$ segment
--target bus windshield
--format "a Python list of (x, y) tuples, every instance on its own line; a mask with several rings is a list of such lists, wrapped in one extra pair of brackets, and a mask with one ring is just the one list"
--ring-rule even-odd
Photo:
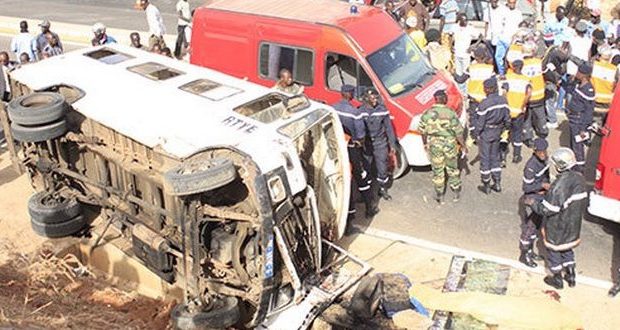
[(368, 62), (391, 96), (395, 96), (406, 93), (415, 88), (423, 86), (433, 75), (434, 71), (421, 51), (414, 43), (409, 36), (403, 33), (401, 36), (384, 47), (367, 57)]

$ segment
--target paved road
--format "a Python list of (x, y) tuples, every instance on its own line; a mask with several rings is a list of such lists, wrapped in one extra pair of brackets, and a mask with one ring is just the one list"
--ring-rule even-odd
[[(484, 195), (477, 190), (479, 183), (478, 163), (470, 167), (471, 173), (464, 176), (463, 198), (457, 205), (450, 201), (440, 207), (433, 199), (434, 193), (431, 183), (431, 172), (419, 169), (412, 171), (403, 178), (395, 182), (391, 191), (394, 201), (380, 202), (381, 213), (371, 221), (358, 220), (365, 226), (401, 233), (419, 238), (507, 258), (518, 258), (518, 238), (520, 232), (517, 201), (521, 194), (521, 184), (524, 162), (517, 165), (509, 163), (503, 174), (503, 185), (504, 191), (500, 194), (494, 193), (488, 196)], [(579, 273), (605, 280), (611, 280), (620, 264), (620, 226), (587, 215), (582, 227), (582, 244), (576, 250)], [(561, 139), (563, 147), (567, 145), (566, 133), (567, 128), (565, 123), (560, 130), (553, 130), (549, 138), (552, 148), (557, 148)], [(589, 153), (590, 158), (586, 175), (589, 181), (593, 182), (595, 161), (598, 157), (598, 141), (595, 141)], [(524, 156), (528, 157), (528, 151), (524, 150)], [(472, 154), (478, 152), (473, 149)]]
[[(78, 24), (92, 25), (96, 22), (102, 22), (107, 26), (124, 29), (133, 30), (147, 31), (148, 29), (144, 12), (134, 9), (134, 0), (14, 0), (0, 0), (0, 16), (21, 17), (35, 19), (49, 19), (52, 23), (52, 31), (54, 21)], [(176, 34), (176, 21), (175, 8), (176, 0), (152, 0), (151, 2), (157, 6), (161, 12), (168, 34)], [(190, 8), (195, 8), (205, 3), (205, 0), (189, 0)]]
[[(464, 176), (464, 197), (460, 203), (437, 206), (433, 199), (429, 170), (420, 169), (414, 170), (395, 183), (391, 192), (394, 198), (392, 202), (381, 202), (382, 212), (371, 222), (358, 220), (364, 225), (490, 254), (515, 259), (518, 255), (519, 221), (516, 202), (520, 195), (521, 180), (523, 163), (517, 166), (510, 163), (504, 174), (504, 193), (482, 196), (476, 189), (479, 179), (477, 163), (470, 167), (471, 174)], [(95, 21), (101, 21), (112, 27), (143, 30), (147, 29), (144, 14), (132, 9), (130, 0), (57, 0), (53, 2), (41, 0), (29, 0), (27, 9), (20, 0), (0, 0), (0, 15), (40, 19), (44, 18), (65, 22), (90, 25)], [(614, 271), (620, 264), (620, 227), (601, 220), (588, 218), (584, 222), (582, 232), (582, 245), (576, 250), (579, 273), (605, 280), (613, 279)], [(173, 0), (155, 2), (164, 13), (164, 18), (169, 30), (173, 31), (175, 25)], [(553, 131), (550, 138), (553, 147), (557, 147), (560, 140), (567, 141), (565, 124), (562, 131)], [(597, 157), (596, 148), (592, 147), (587, 175), (592, 181), (594, 164)], [(0, 49), (8, 49), (8, 38), (0, 37)], [(190, 1), (193, 7), (204, 1)]]

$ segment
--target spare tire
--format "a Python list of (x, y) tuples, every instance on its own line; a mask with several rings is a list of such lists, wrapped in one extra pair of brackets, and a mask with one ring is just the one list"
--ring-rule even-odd
[(11, 123), (11, 131), (14, 139), (20, 142), (39, 142), (53, 139), (64, 135), (68, 130), (66, 121), (64, 119), (57, 122), (40, 126), (29, 127), (20, 125), (15, 122)]
[(190, 312), (186, 303), (176, 305), (171, 313), (171, 318), (174, 328), (183, 330), (206, 329), (225, 329), (231, 327), (240, 321), (240, 312), (238, 304), (238, 299), (235, 297), (229, 297), (227, 296), (215, 301), (211, 309), (207, 311)]
[(39, 192), (33, 195), (32, 195), (28, 202), (28, 210), (32, 219), (38, 222), (48, 224), (61, 223), (76, 217), (80, 214), (80, 203), (75, 199), (65, 199), (63, 198), (59, 199), (52, 197), (52, 195), (46, 192)]
[(219, 158), (198, 162), (191, 162), (184, 163), (176, 167), (165, 173), (165, 185), (166, 191), (172, 195), (179, 196), (195, 194), (216, 189), (224, 186), (230, 183), (236, 178), (237, 174), (235, 167), (231, 160)]
[(36, 126), (55, 122), (64, 117), (68, 107), (64, 97), (61, 94), (49, 92), (38, 92), (19, 97), (11, 101), (8, 106), (8, 113), (11, 121), (23, 126)]
[(43, 223), (34, 219), (31, 219), (31, 226), (34, 232), (39, 235), (44, 237), (53, 238), (60, 238), (70, 236), (79, 232), (86, 226), (86, 220), (81, 214), (76, 217), (63, 222), (55, 223)]

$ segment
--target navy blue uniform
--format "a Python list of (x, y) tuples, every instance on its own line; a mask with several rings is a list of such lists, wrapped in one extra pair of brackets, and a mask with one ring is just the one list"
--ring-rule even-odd
[[(546, 160), (541, 160), (533, 154), (526, 164), (523, 173), (523, 184), (522, 186), (523, 196), (521, 200), (523, 202), (525, 198), (530, 198), (541, 202), (544, 198), (546, 190), (543, 188), (543, 184), (550, 183), (549, 170), (549, 166)], [(521, 204), (522, 218), (520, 244), (520, 249), (526, 251), (532, 249), (534, 241), (537, 237), (537, 233), (541, 223), (541, 217), (529, 209), (523, 203)]]
[(373, 109), (369, 104), (364, 104), (360, 110), (365, 115), (365, 119), (368, 136), (370, 140), (372, 149), (372, 154), (376, 170), (377, 181), (382, 189), (388, 183), (389, 179), (388, 167), (389, 157), (389, 146), (394, 146), (396, 142), (396, 137), (393, 128), (388, 110), (382, 104), (378, 104)]
[[(370, 187), (371, 189), (371, 180), (368, 174), (368, 167), (364, 159), (362, 149), (366, 136), (366, 128), (364, 119), (366, 115), (353, 106), (352, 104), (344, 99), (332, 106), (337, 112), (343, 126), (344, 131), (350, 138), (347, 146), (348, 148), (349, 159), (351, 164), (353, 178), (368, 210), (372, 202)], [(356, 211), (355, 200), (352, 193), (349, 205), (349, 213), (352, 217)]]
[(487, 96), (480, 104), (475, 119), (476, 119), (475, 128), (473, 132), (475, 137), (479, 140), (480, 167), (481, 179), (484, 184), (489, 183), (492, 177), (497, 185), (501, 180), (501, 165), (500, 142), (502, 131), (510, 127), (510, 120), (509, 109), (505, 97), (499, 95), (495, 93)]
[(576, 155), (577, 165), (576, 169), (582, 172), (585, 165), (585, 141), (577, 142), (575, 138), (583, 132), (588, 132), (588, 127), (592, 124), (593, 118), (595, 94), (592, 84), (588, 81), (587, 83), (581, 85), (575, 86), (567, 107), (570, 136), (570, 147)]

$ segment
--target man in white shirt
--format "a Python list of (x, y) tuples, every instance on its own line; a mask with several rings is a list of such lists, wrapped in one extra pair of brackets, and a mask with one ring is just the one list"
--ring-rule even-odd
[(457, 15), (457, 21), (458, 25), (455, 30), (454, 39), (454, 47), (453, 51), (455, 59), (455, 68), (457, 76), (463, 75), (464, 71), (469, 67), (471, 60), (471, 55), (469, 51), (472, 40), (479, 37), (474, 29), (468, 25), (467, 18), (463, 12)]
[[(11, 91), (8, 76), (8, 72), (10, 72), (14, 67), (9, 58), (9, 54), (3, 50), (0, 54), (0, 101), (8, 102), (10, 98)], [(2, 138), (0, 135), (0, 139)]]
[(149, 0), (136, 0), (137, 7), (145, 11), (150, 34), (149, 41), (149, 48), (153, 48), (154, 44), (158, 44), (162, 49), (166, 47), (165, 40), (164, 42), (163, 35), (166, 33), (165, 28), (161, 14), (157, 7), (155, 5), (151, 4)]
[(176, 5), (176, 10), (178, 19), (177, 30), (177, 37), (175, 46), (174, 55), (177, 59), (181, 59), (182, 57), (183, 50), (188, 47), (188, 41), (185, 37), (185, 31), (191, 23), (191, 13), (189, 4), (187, 0), (179, 0)]
[(486, 23), (485, 27), (486, 39), (489, 40), (492, 46), (496, 46), (498, 41), (499, 37), (501, 31), (505, 13), (507, 9), (505, 6), (499, 6), (499, 0), (490, 0), (490, 5), (487, 11), (484, 12), (484, 22)]
[[(592, 39), (587, 36), (586, 32), (588, 27), (586, 21), (580, 20), (575, 26), (576, 35), (569, 39), (570, 50), (570, 54), (578, 58), (583, 61), (589, 62), (591, 55)], [(567, 74), (573, 76), (577, 74), (578, 65), (572, 61), (570, 59), (567, 64)]]
[(25, 21), (20, 21), (20, 33), (14, 37), (11, 41), (10, 50), (15, 53), (16, 57), (21, 60), (21, 54), (26, 53), (29, 57), (30, 61), (36, 61), (37, 47), (36, 43), (36, 39), (28, 32), (28, 23)]
[(521, 11), (515, 7), (517, 0), (507, 0), (506, 7), (507, 7), (503, 16), (499, 38), (496, 46), (495, 59), (498, 70), (498, 72), (501, 76), (505, 75), (506, 71), (504, 60), (508, 49), (512, 41), (513, 36), (519, 29), (519, 25), (523, 20), (523, 15)]

